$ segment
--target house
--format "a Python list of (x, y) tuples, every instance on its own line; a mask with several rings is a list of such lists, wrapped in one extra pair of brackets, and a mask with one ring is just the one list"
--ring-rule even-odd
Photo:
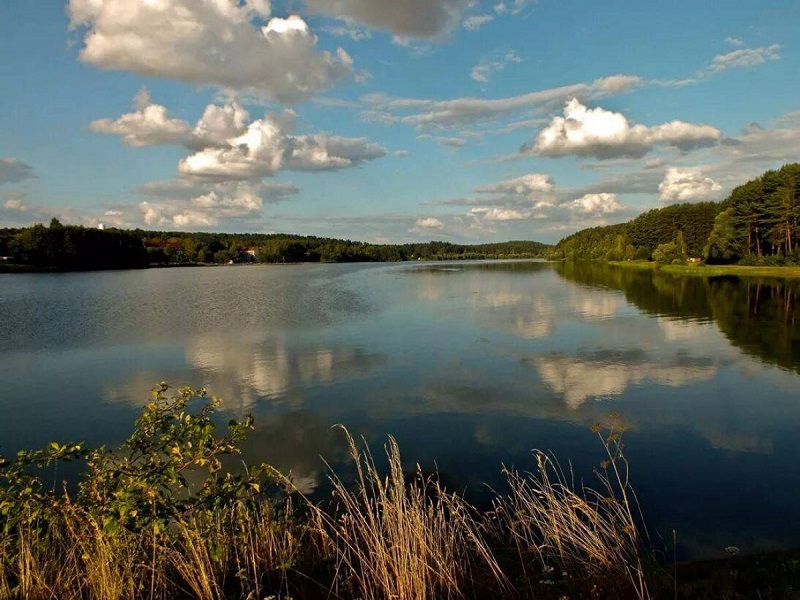
[(701, 258), (697, 257), (691, 257), (687, 258), (687, 263), (692, 264), (699, 264), (702, 260)]
[(254, 258), (256, 258), (256, 248), (251, 246), (240, 247), (241, 252), (250, 256)]

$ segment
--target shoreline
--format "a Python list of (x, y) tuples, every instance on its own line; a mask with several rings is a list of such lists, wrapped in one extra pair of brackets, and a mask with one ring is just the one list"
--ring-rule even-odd
[(230, 264), (226, 263), (155, 263), (147, 266), (126, 268), (122, 267), (103, 269), (84, 269), (66, 270), (53, 267), (40, 267), (28, 265), (8, 263), (0, 263), (0, 275), (7, 274), (54, 274), (77, 273), (123, 271), (143, 271), (153, 269), (219, 267), (287, 266), (312, 265), (365, 264), (401, 264), (442, 263), (476, 261), (532, 261), (553, 262), (541, 257), (497, 256), (499, 257), (469, 258), (437, 258), (394, 261), (297, 261), (275, 262), (242, 262)]
[(790, 279), (800, 278), (800, 267), (786, 266), (753, 266), (731, 265), (661, 265), (652, 261), (603, 261), (607, 264), (616, 267), (640, 270), (658, 271), (673, 275), (700, 277), (723, 277), (727, 276)]

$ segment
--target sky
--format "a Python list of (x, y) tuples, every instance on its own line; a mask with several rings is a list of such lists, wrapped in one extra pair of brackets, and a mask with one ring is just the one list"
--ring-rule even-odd
[(670, 204), (724, 199), (735, 186), (769, 169), (800, 160), (800, 2), (739, 0), (639, 2), (572, 0), (13, 0), (3, 3), (0, 48), (0, 226), (22, 226), (57, 218), (68, 224), (178, 231), (275, 232), (338, 237), (382, 244), (436, 240), (469, 243), (525, 239), (552, 242), (582, 228), (626, 221), (642, 212)]

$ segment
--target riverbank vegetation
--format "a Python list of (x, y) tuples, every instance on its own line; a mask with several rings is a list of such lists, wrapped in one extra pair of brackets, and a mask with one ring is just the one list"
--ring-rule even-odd
[(612, 266), (625, 268), (647, 270), (659, 270), (665, 273), (678, 276), (713, 277), (722, 277), (727, 276), (761, 278), (789, 278), (793, 279), (800, 278), (800, 266), (763, 266), (729, 265), (685, 264), (669, 264), (661, 265), (655, 261), (636, 260), (632, 261), (608, 261)]
[(49, 227), (39, 224), (23, 229), (0, 229), (0, 270), (17, 271), (23, 269), (65, 271), (105, 269), (123, 269), (202, 264), (330, 262), (389, 262), (415, 260), (431, 260), (541, 258), (549, 246), (537, 242), (517, 241), (490, 244), (464, 245), (441, 242), (395, 245), (380, 245), (336, 239), (278, 234), (232, 234), (164, 232), (138, 230), (96, 229), (62, 224), (54, 218)]
[[(601, 443), (603, 459), (594, 489), (574, 482), (572, 475), (547, 454), (535, 453), (532, 473), (506, 469), (508, 488), (498, 492), (493, 509), (480, 514), (463, 495), (447, 490), (436, 475), (404, 470), (397, 444), (391, 439), (376, 458), (348, 435), (351, 469), (348, 478), (331, 472), (332, 495), (314, 502), (295, 489), (290, 479), (266, 465), (237, 465), (234, 459), (253, 420), (231, 421), (223, 433), (214, 426), (217, 401), (190, 389), (174, 391), (162, 383), (144, 410), (129, 441), (115, 450), (56, 443), (0, 462), (0, 598), (263, 598), (267, 596), (353, 598), (580, 597), (651, 597), (645, 573), (645, 546), (622, 444), (622, 426), (614, 419), (606, 429), (593, 428)], [(78, 483), (58, 483), (57, 467), (73, 460), (85, 463)]]
[(548, 254), (549, 258), (575, 260), (590, 259), (616, 261), (649, 260), (668, 265), (703, 261), (709, 264), (734, 264), (752, 266), (769, 266), (800, 265), (800, 249), (797, 236), (800, 225), (800, 164), (789, 164), (778, 170), (768, 171), (759, 177), (735, 188), (727, 199), (720, 202), (686, 203), (649, 211), (627, 223), (583, 230), (561, 240)]
[[(644, 529), (621, 440), (625, 429), (617, 417), (592, 427), (601, 455), (594, 486), (578, 483), (570, 468), (546, 453), (534, 452), (530, 473), (503, 467), (507, 485), (496, 492), (492, 508), (480, 513), (464, 495), (447, 490), (437, 475), (404, 469), (399, 448), (392, 438), (376, 457), (344, 431), (350, 450), (350, 467), (343, 476), (329, 469), (330, 495), (313, 501), (293, 486), (292, 480), (267, 465), (236, 464), (240, 444), (254, 425), (250, 417), (218, 431), (217, 400), (190, 389), (173, 390), (161, 383), (146, 406), (130, 439), (115, 450), (54, 442), (42, 450), (21, 452), (12, 460), (0, 460), (0, 598), (84, 599), (163, 598), (362, 598), (366, 599), (499, 598), (739, 598), (756, 591), (764, 598), (788, 598), (800, 572), (790, 554), (756, 559), (736, 557), (743, 576), (732, 576), (728, 562), (697, 565), (660, 564)], [(58, 482), (58, 466), (74, 460), (84, 464), (77, 482)]]

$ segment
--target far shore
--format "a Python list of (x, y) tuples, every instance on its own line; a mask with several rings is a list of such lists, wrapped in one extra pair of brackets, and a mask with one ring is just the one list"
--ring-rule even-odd
[(638, 260), (640, 261), (607, 261), (610, 265), (620, 267), (644, 270), (657, 270), (674, 275), (680, 275), (700, 277), (715, 277), (726, 276), (749, 277), (790, 278), (800, 278), (800, 267), (794, 266), (758, 266), (689, 264), (685, 265), (660, 265), (656, 262)]

